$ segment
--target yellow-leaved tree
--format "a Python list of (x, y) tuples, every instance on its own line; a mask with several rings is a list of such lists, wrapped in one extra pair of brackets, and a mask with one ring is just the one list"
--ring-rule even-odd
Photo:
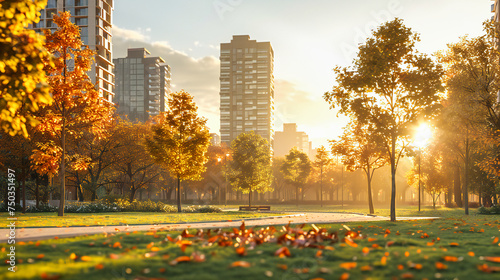
[(0, 121), (1, 129), (13, 136), (19, 134), (28, 137), (27, 124), (34, 126), (37, 122), (32, 113), (38, 110), (39, 106), (43, 104), (49, 104), (51, 101), (44, 71), (44, 61), (49, 61), (49, 53), (43, 48), (44, 36), (36, 33), (32, 30), (27, 29), (28, 25), (39, 21), (40, 11), (46, 4), (47, 0), (2, 0), (0, 4)]
[[(41, 106), (40, 114), (36, 117), (40, 123), (37, 128), (44, 136), (44, 141), (38, 142), (31, 159), (33, 167), (38, 173), (52, 175), (57, 172), (62, 176), (59, 209), (59, 216), (64, 216), (66, 160), (73, 170), (85, 170), (91, 159), (74, 152), (69, 154), (66, 148), (67, 137), (76, 138), (81, 137), (85, 134), (91, 134), (98, 138), (106, 136), (106, 132), (112, 123), (114, 109), (113, 105), (101, 97), (95, 86), (87, 75), (91, 68), (95, 52), (87, 47), (83, 46), (78, 26), (71, 23), (69, 11), (54, 16), (53, 20), (58, 27), (56, 31), (45, 30), (46, 42), (46, 48), (53, 56), (53, 64), (45, 59), (45, 70), (47, 74), (47, 78), (54, 101), (51, 105)], [(58, 165), (60, 169), (55, 168)]]
[(206, 119), (197, 115), (197, 107), (191, 95), (184, 91), (180, 91), (171, 95), (168, 100), (168, 110), (160, 114), (155, 120), (156, 124), (152, 126), (153, 135), (145, 140), (147, 149), (155, 161), (165, 167), (173, 177), (177, 178), (177, 200), (178, 212), (181, 212), (181, 189), (180, 182), (186, 180), (201, 180), (201, 175), (205, 170), (205, 164), (208, 160), (207, 153), (208, 147), (210, 143), (210, 136), (208, 128), (206, 126)]

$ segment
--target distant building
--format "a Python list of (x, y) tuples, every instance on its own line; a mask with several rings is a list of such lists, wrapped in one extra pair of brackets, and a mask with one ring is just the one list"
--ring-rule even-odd
[(258, 42), (250, 39), (248, 35), (234, 36), (230, 43), (221, 43), (220, 54), (220, 125), (221, 141), (228, 146), (241, 133), (253, 131), (267, 140), (272, 148), (274, 129), (274, 82), (273, 69), (274, 53), (270, 42)]
[(71, 21), (75, 24), (80, 27), (81, 38), (84, 44), (97, 53), (91, 71), (87, 74), (95, 85), (96, 83), (101, 96), (113, 103), (114, 89), (114, 79), (112, 57), (112, 37), (111, 33), (112, 23), (113, 0), (48, 0), (46, 8), (41, 11), (40, 21), (29, 27), (40, 33), (42, 29), (49, 29), (54, 30), (58, 27), (53, 21), (52, 15), (64, 11), (69, 11), (71, 14)]
[[(492, 17), (492, 21), (495, 21), (497, 24), (497, 28), (499, 27), (498, 24), (500, 24), (500, 0), (491, 0), (494, 1), (494, 4), (491, 4), (491, 12), (495, 14)], [(495, 39), (495, 45), (496, 49), (498, 49), (500, 44), (499, 40), (497, 39)], [(497, 102), (500, 103), (500, 90), (497, 94)]]
[(216, 133), (211, 133), (210, 136), (211, 137), (210, 144), (213, 146), (219, 146), (221, 145), (221, 141), (220, 136)]
[(297, 124), (293, 123), (283, 123), (283, 131), (276, 131), (274, 139), (274, 157), (282, 157), (289, 153), (289, 152), (293, 147), (297, 147), (301, 151), (305, 153), (310, 157), (312, 157), (312, 144), (309, 140), (308, 135), (304, 132), (297, 131)]
[(168, 97), (170, 93), (170, 85), (171, 77), (170, 68), (161, 57), (151, 57), (149, 51), (143, 48), (128, 49), (128, 54), (126, 58), (119, 58), (112, 60), (115, 64), (116, 90), (116, 95), (115, 102), (118, 106), (118, 113), (126, 115), (132, 121), (136, 119), (143, 122), (148, 120), (151, 116), (155, 116), (166, 110)]

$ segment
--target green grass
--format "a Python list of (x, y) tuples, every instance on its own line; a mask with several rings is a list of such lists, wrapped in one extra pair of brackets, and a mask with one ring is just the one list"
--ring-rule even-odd
[[(457, 216), (453, 218), (448, 218), (431, 221), (426, 220), (390, 222), (359, 222), (346, 224), (351, 230), (360, 232), (364, 238), (354, 240), (359, 246), (351, 247), (342, 242), (323, 241), (320, 245), (332, 246), (334, 250), (323, 249), (321, 258), (315, 257), (319, 249), (312, 247), (302, 248), (290, 245), (291, 257), (281, 258), (274, 255), (275, 250), (283, 246), (272, 242), (266, 242), (252, 249), (247, 245), (247, 255), (242, 257), (236, 253), (234, 246), (223, 247), (209, 244), (206, 236), (202, 238), (198, 236), (184, 239), (192, 240), (194, 244), (182, 252), (178, 244), (167, 240), (167, 234), (174, 239), (178, 238), (179, 232), (120, 233), (116, 234), (41, 241), (37, 244), (33, 242), (16, 246), (16, 255), (18, 262), (18, 271), (14, 273), (8, 272), (6, 264), (0, 271), (0, 279), (40, 279), (41, 274), (60, 275), (62, 279), (147, 279), (154, 278), (174, 280), (189, 279), (240, 279), (313, 279), (319, 277), (325, 279), (338, 279), (342, 273), (350, 273), (350, 279), (402, 279), (403, 273), (411, 273), (415, 279), (498, 279), (499, 274), (488, 274), (478, 270), (477, 265), (500, 266), (500, 265), (482, 260), (480, 256), (500, 256), (498, 241), (492, 245), (494, 237), (500, 237), (500, 216), (471, 215), (467, 217)], [(195, 251), (205, 255), (207, 261), (199, 263), (192, 262), (180, 263), (174, 266), (168, 264), (175, 258), (181, 256), (189, 256)], [(320, 225), (331, 233), (336, 231), (341, 239), (347, 229), (342, 225), (336, 224)], [(235, 261), (248, 261), (252, 267), (229, 267)], [(70, 260), (72, 252), (78, 256), (90, 256), (90, 261)], [(356, 262), (358, 267), (348, 270), (340, 267), (341, 263)], [(446, 256), (458, 257), (460, 262), (450, 262), (442, 259)], [(449, 268), (441, 270), (436, 269), (436, 262), (443, 262)], [(383, 266), (381, 262), (384, 253), (388, 255), (387, 264)], [(410, 268), (412, 264), (422, 264), (422, 270)], [(373, 271), (361, 271), (361, 266), (371, 266)], [(8, 250), (8, 244), (0, 244), (1, 251)], [(366, 256), (361, 252), (365, 248), (372, 248)], [(111, 259), (109, 254), (117, 254), (119, 259)], [(372, 244), (378, 244), (381, 249), (373, 249)], [(275, 237), (282, 235), (279, 226)], [(96, 265), (102, 265), (104, 269), (97, 269)], [(151, 246), (157, 247), (158, 251), (154, 252)], [(387, 247), (389, 241), (395, 243)], [(475, 256), (470, 256), (468, 252), (473, 252)], [(306, 226), (306, 232), (312, 226)], [(226, 232), (234, 232), (231, 228)], [(459, 243), (453, 247), (451, 243)]]
[[(16, 213), (17, 220), (15, 225), (19, 228), (32, 227), (51, 227), (82, 226), (125, 225), (150, 224), (179, 223), (210, 221), (217, 221), (236, 220), (272, 216), (276, 216), (276, 213), (249, 212), (229, 211), (230, 212), (214, 213), (168, 213), (146, 212), (121, 212), (99, 213), (87, 214), (89, 213), (70, 213), (58, 218), (57, 213), (52, 212), (48, 213)], [(6, 228), (8, 224), (8, 213), (0, 213), (0, 228)]]

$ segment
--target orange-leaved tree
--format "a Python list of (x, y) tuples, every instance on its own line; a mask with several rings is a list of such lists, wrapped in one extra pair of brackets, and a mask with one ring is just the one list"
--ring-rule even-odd
[[(66, 160), (70, 161), (72, 169), (82, 170), (86, 168), (89, 162), (88, 158), (75, 153), (67, 154), (65, 145), (67, 137), (78, 138), (85, 133), (90, 133), (98, 137), (105, 137), (106, 131), (111, 123), (114, 109), (111, 103), (102, 98), (86, 73), (91, 70), (91, 66), (95, 52), (88, 48), (83, 46), (78, 26), (71, 23), (69, 11), (54, 16), (53, 20), (58, 27), (54, 32), (45, 29), (46, 43), (46, 48), (53, 56), (53, 64), (46, 60), (45, 69), (51, 93), (54, 100), (51, 105), (45, 105), (41, 107), (41, 112), (37, 119), (40, 123), (36, 128), (46, 136), (45, 141), (37, 143), (37, 147), (34, 154), (31, 158), (34, 168), (39, 173), (52, 175), (59, 172), (62, 178), (59, 209), (59, 216), (64, 216), (65, 196), (65, 184)], [(60, 167), (60, 171), (53, 167), (57, 163)]]
[(38, 123), (32, 115), (42, 104), (47, 104), (51, 102), (43, 66), (43, 60), (48, 61), (49, 54), (43, 47), (44, 37), (26, 28), (31, 24), (39, 21), (40, 11), (46, 4), (47, 0), (5, 0), (0, 2), (0, 123), (1, 129), (13, 136), (19, 134), (28, 137), (26, 123), (33, 126)]
[(323, 205), (323, 172), (325, 168), (326, 167), (332, 163), (332, 159), (329, 153), (324, 146), (320, 146), (317, 150), (317, 152), (315, 157), (314, 166), (320, 169), (320, 192), (321, 208)]
[(177, 178), (177, 201), (178, 211), (181, 212), (181, 188), (180, 183), (184, 180), (201, 180), (201, 175), (205, 170), (205, 164), (208, 160), (207, 155), (207, 150), (210, 143), (210, 136), (208, 128), (206, 126), (206, 119), (197, 115), (197, 107), (191, 95), (184, 91), (180, 91), (171, 95), (168, 100), (168, 110), (155, 118), (156, 123), (152, 128), (152, 136), (146, 139), (146, 143), (147, 149), (156, 162), (168, 169), (172, 176)]

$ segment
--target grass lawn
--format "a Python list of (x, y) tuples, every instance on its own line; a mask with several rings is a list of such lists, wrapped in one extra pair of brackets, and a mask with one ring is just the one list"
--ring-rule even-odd
[[(499, 258), (489, 259), (483, 257), (500, 257), (500, 241), (495, 237), (500, 237), (500, 216), (464, 215), (451, 211), (446, 218), (433, 221), (359, 222), (342, 225), (338, 224), (316, 225), (323, 231), (308, 225), (302, 229), (293, 227), (286, 232), (285, 228), (253, 229), (254, 234), (238, 229), (225, 229), (221, 232), (201, 233), (191, 230), (188, 235), (172, 231), (125, 233), (40, 241), (16, 245), (18, 271), (14, 273), (7, 271), (8, 264), (0, 272), (0, 279), (173, 279), (240, 279), (436, 279), (499, 279), (500, 273), (492, 270), (500, 270)], [(0, 244), (4, 259), (10, 245)], [(346, 233), (354, 238), (350, 241), (345, 241)], [(246, 249), (235, 249), (242, 244)]]
[[(15, 225), (19, 228), (30, 227), (51, 227), (82, 226), (122, 225), (152, 224), (175, 223), (210, 221), (217, 221), (236, 220), (261, 217), (276, 216), (276, 213), (249, 212), (229, 211), (230, 212), (214, 213), (168, 213), (146, 212), (121, 212), (99, 213), (87, 214), (89, 213), (69, 213), (62, 217), (58, 217), (56, 212), (44, 213), (16, 213), (17, 220)], [(8, 213), (0, 213), (0, 228), (7, 228), (8, 222)]]

